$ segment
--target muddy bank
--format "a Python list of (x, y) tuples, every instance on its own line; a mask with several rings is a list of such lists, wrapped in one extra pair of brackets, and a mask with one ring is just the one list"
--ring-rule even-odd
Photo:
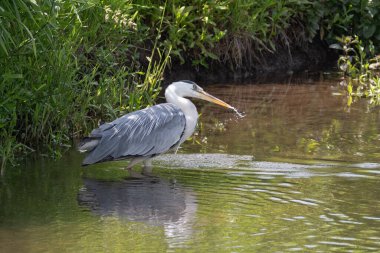
[(272, 80), (279, 78), (281, 79), (292, 74), (303, 72), (312, 71), (329, 70), (335, 67), (338, 56), (337, 52), (330, 49), (327, 44), (320, 41), (317, 41), (303, 46), (298, 46), (291, 48), (284, 47), (280, 48), (274, 53), (266, 52), (258, 57), (251, 56), (250, 58), (246, 57), (241, 67), (233, 68), (227, 62), (219, 61), (214, 61), (209, 64), (209, 68), (196, 68), (189, 63), (181, 65), (177, 62), (173, 62), (171, 66), (166, 72), (164, 84), (168, 84), (177, 80), (193, 80), (200, 83), (221, 83), (233, 81), (242, 81), (268, 79)]

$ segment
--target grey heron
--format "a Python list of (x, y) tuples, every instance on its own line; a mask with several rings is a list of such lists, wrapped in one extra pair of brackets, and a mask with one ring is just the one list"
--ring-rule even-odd
[(138, 163), (143, 162), (145, 172), (151, 169), (151, 159), (156, 156), (171, 150), (176, 150), (188, 138), (193, 134), (198, 120), (198, 113), (195, 106), (187, 97), (203, 99), (227, 108), (234, 109), (233, 107), (221, 100), (209, 94), (194, 82), (185, 80), (187, 81), (178, 81), (171, 84), (165, 89), (165, 96), (167, 103), (160, 104), (141, 110), (129, 113), (109, 123), (106, 123), (91, 132), (90, 136), (83, 139), (78, 148), (79, 152), (89, 152), (83, 161), (82, 165), (88, 165), (96, 163), (114, 160), (131, 159), (127, 167), (130, 173), (133, 166)]

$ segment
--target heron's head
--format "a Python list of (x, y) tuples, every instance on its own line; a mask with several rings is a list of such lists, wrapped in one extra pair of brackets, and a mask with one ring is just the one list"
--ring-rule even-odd
[(211, 95), (206, 92), (199, 86), (194, 82), (193, 81), (183, 80), (184, 81), (180, 81), (174, 82), (168, 86), (165, 93), (167, 100), (170, 95), (174, 94), (180, 97), (191, 97), (200, 99), (208, 101), (219, 105), (225, 107), (232, 109), (233, 107), (221, 100)]

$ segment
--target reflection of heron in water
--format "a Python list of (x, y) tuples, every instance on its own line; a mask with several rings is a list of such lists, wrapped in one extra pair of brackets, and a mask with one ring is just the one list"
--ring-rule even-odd
[(84, 186), (80, 191), (78, 195), (78, 200), (81, 205), (89, 208), (94, 213), (98, 215), (116, 217), (133, 221), (140, 221), (152, 225), (163, 226), (167, 240), (172, 245), (183, 242), (191, 236), (193, 221), (197, 207), (194, 196), (191, 190), (161, 178), (141, 178), (143, 179), (116, 181), (100, 181), (92, 179), (84, 179)]
[(195, 129), (198, 117), (198, 113), (194, 104), (184, 97), (191, 97), (206, 100), (228, 108), (234, 109), (233, 107), (207, 93), (200, 87), (192, 81), (180, 81), (175, 82), (168, 86), (165, 92), (165, 96), (168, 103), (161, 104), (127, 114), (109, 123), (104, 124), (91, 132), (90, 136), (84, 139), (79, 146), (79, 152), (89, 152), (82, 165), (87, 165), (106, 161), (124, 159), (132, 159), (127, 168), (131, 172), (132, 166), (143, 161), (145, 169), (150, 170), (151, 166), (151, 158), (168, 151), (178, 149), (179, 145), (192, 135)]

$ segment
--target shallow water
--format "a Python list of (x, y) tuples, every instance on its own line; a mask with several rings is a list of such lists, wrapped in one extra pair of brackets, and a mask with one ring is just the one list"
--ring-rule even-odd
[(291, 79), (281, 83), (206, 86), (207, 91), (233, 105), (245, 114), (245, 118), (239, 118), (232, 112), (201, 102), (197, 102), (201, 118), (197, 134), (176, 153), (159, 156), (154, 163), (153, 177), (133, 180), (126, 178), (127, 173), (118, 169), (127, 163), (122, 161), (95, 165), (84, 168), (80, 167), (82, 155), (74, 151), (68, 152), (59, 162), (43, 158), (26, 162), (21, 166), (8, 171), (0, 186), (0, 252), (264, 252), (380, 252), (380, 109), (369, 105), (367, 100), (356, 101), (349, 106), (344, 90), (336, 79), (319, 76), (306, 79)]

